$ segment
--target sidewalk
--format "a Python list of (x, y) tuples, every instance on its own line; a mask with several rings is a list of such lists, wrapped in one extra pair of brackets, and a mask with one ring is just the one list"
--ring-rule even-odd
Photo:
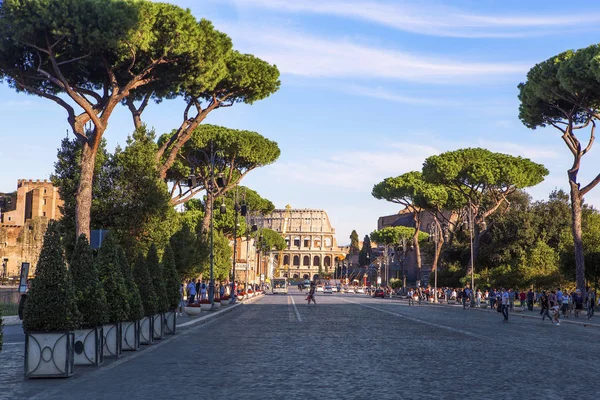
[(112, 369), (124, 363), (133, 361), (137, 358), (153, 352), (170, 343), (177, 342), (194, 332), (192, 326), (206, 323), (229, 313), (247, 304), (252, 303), (264, 296), (256, 296), (233, 305), (223, 306), (217, 310), (204, 312), (195, 317), (183, 316), (177, 318), (176, 334), (155, 342), (151, 345), (143, 345), (139, 351), (129, 352), (124, 352), (120, 358), (107, 358), (100, 367), (82, 366), (75, 367), (74, 375), (66, 380), (56, 379), (47, 379), (25, 380), (23, 371), (24, 361), (24, 343), (5, 344), (0, 356), (0, 400), (9, 399), (44, 399), (48, 393), (58, 389), (65, 383), (74, 384), (91, 378), (95, 375)]
[[(580, 325), (586, 327), (600, 328), (600, 321), (593, 323), (595, 317), (592, 317), (592, 320), (588, 320), (584, 317), (577, 318), (573, 316), (569, 318), (560, 318), (560, 324), (566, 323)], [(526, 310), (522, 311), (517, 311), (517, 307), (513, 307), (513, 311), (509, 312), (509, 316), (534, 319), (541, 319), (541, 315), (539, 313), (539, 308), (530, 311)], [(453, 308), (462, 308), (462, 303), (453, 304), (449, 304), (444, 301), (440, 301), (439, 303), (426, 302), (422, 302), (421, 306), (431, 306), (438, 307), (443, 306)], [(497, 313), (496, 309), (476, 307), (471, 307), (468, 305), (466, 310), (474, 310)], [(395, 298), (395, 300), (408, 303), (408, 299), (403, 299)], [(415, 307), (419, 306), (418, 302), (415, 302)], [(600, 315), (596, 318), (600, 318)]]

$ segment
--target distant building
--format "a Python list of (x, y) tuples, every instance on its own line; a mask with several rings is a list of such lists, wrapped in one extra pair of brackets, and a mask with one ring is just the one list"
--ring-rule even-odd
[[(283, 277), (298, 278), (311, 278), (320, 271), (326, 274), (333, 274), (337, 259), (345, 257), (347, 250), (338, 246), (335, 237), (335, 231), (326, 212), (322, 210), (308, 209), (276, 209), (272, 213), (255, 218), (258, 227), (271, 229), (282, 234), (287, 244), (287, 248), (281, 252), (282, 260), (278, 275)], [(280, 253), (276, 252), (273, 259), (274, 266), (278, 268)]]
[(56, 188), (48, 180), (28, 180), (22, 179), (17, 181), (17, 191), (12, 193), (0, 193), (0, 277), (18, 277), (21, 263), (27, 262), (31, 263), (30, 275), (34, 272), (37, 263), (48, 221), (52, 219), (59, 219), (62, 215), (59, 208), (63, 203)]

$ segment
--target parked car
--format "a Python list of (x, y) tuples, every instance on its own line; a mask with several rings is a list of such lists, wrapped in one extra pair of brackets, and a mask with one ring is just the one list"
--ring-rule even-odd
[(364, 288), (362, 287), (360, 287), (356, 289), (356, 293), (364, 294), (365, 292)]
[(376, 289), (373, 295), (374, 298), (378, 297), (385, 298), (385, 291), (383, 289), (379, 288), (377, 289)]
[(348, 287), (346, 291), (346, 293), (350, 293), (354, 294), (355, 292), (354, 288), (352, 287)]
[(310, 288), (310, 282), (311, 284), (310, 279), (309, 281), (308, 279), (304, 281), (303, 287), (306, 289)]
[(324, 287), (320, 285), (318, 287), (317, 285), (316, 291), (318, 292), (322, 292), (324, 291)]
[(333, 294), (332, 293), (332, 287), (330, 286), (325, 286), (324, 290), (322, 291), (325, 293)]
[(339, 291), (337, 286), (331, 286), (331, 291), (333, 292), (337, 292)]

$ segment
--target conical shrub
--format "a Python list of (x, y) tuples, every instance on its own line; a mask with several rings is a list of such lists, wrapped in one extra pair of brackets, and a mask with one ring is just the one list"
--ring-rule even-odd
[(131, 267), (127, 260), (124, 249), (119, 245), (117, 248), (117, 257), (119, 266), (120, 266), (127, 290), (127, 300), (129, 307), (129, 311), (127, 319), (129, 321), (136, 321), (142, 319), (144, 315), (144, 311), (138, 287), (133, 278), (133, 275)]
[(88, 241), (85, 235), (81, 235), (75, 245), (69, 269), (72, 275), (77, 305), (79, 311), (81, 315), (81, 328), (93, 328), (107, 323), (107, 314), (106, 299), (103, 288), (99, 278), (97, 268), (94, 262), (90, 246)]
[(156, 298), (156, 304), (157, 308), (156, 312), (167, 312), (169, 309), (167, 301), (166, 288), (162, 266), (159, 260), (157, 249), (154, 243), (152, 244), (148, 252), (146, 262), (147, 268), (152, 280)]
[(166, 297), (168, 310), (176, 309), (180, 303), (180, 288), (181, 282), (180, 282), (173, 253), (171, 246), (167, 245), (164, 252), (162, 261), (163, 277), (163, 282), (165, 282)]
[(63, 251), (56, 223), (51, 221), (45, 234), (42, 248), (36, 270), (36, 275), (32, 282), (24, 311), (23, 330), (31, 332), (67, 331), (79, 328), (80, 322), (80, 317), (77, 307), (75, 293), (73, 287), (71, 275), (67, 269), (63, 255)]
[(117, 256), (117, 245), (112, 235), (109, 235), (103, 242), (95, 261), (98, 272), (104, 291), (106, 298), (108, 323), (114, 323), (126, 321), (129, 313), (129, 307), (127, 301), (127, 291)]
[(134, 265), (133, 274), (134, 280), (138, 287), (145, 316), (152, 316), (157, 313), (158, 307), (152, 279), (148, 272), (146, 265), (146, 260), (141, 251), (136, 258)]

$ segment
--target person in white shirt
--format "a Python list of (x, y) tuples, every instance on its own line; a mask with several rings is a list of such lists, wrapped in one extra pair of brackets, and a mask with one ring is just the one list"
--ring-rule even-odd
[[(510, 305), (509, 296), (509, 292), (504, 290), (504, 287), (502, 290), (502, 294), (501, 298), (502, 302), (502, 313), (504, 318), (504, 322), (508, 322), (508, 313)], [(509, 289), (510, 292), (513, 289)]]

